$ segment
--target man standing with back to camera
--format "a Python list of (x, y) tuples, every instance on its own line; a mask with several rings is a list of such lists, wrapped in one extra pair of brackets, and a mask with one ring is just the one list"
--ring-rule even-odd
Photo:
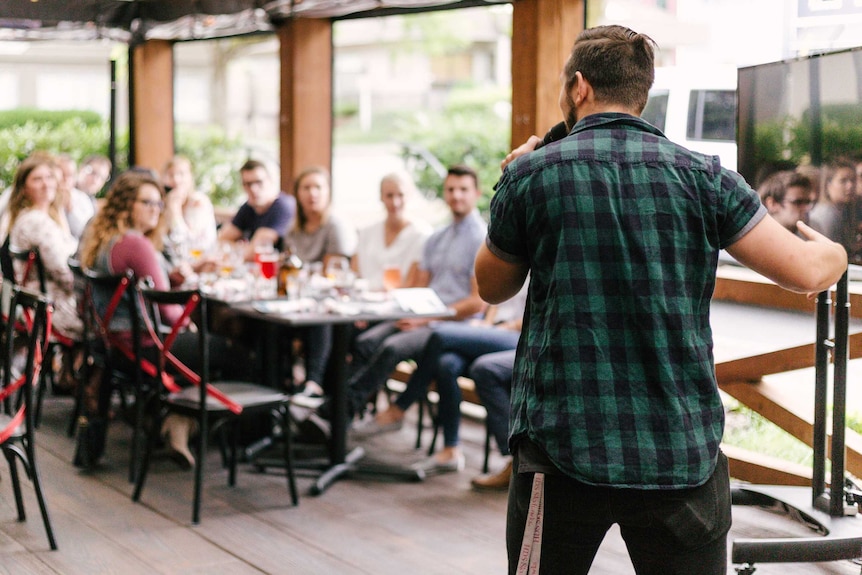
[(513, 374), (510, 443), (515, 460), (506, 529), (510, 574), (539, 566), (539, 573), (587, 573), (607, 529), (618, 523), (637, 574), (722, 575), (727, 571), (726, 540), (731, 514), (727, 460), (719, 450), (724, 418), (714, 373), (709, 312), (719, 249), (726, 248), (737, 260), (795, 292), (819, 292), (837, 281), (848, 263), (844, 249), (800, 222), (797, 228), (808, 241), (795, 236), (773, 220), (741, 176), (720, 167), (718, 158), (688, 151), (639, 118), (654, 78), (654, 41), (620, 25), (587, 29), (578, 36), (561, 77), (560, 103), (570, 135), (535, 152), (536, 136), (509, 155), (492, 206), (487, 240), (476, 258), (476, 273), (482, 298), (495, 304), (516, 294), (530, 272), (529, 296)]

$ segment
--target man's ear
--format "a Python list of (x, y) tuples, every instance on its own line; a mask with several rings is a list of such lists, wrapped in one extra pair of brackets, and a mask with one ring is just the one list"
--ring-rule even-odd
[(583, 76), (581, 72), (577, 71), (575, 74), (575, 83), (570, 94), (575, 104), (579, 105), (586, 100), (592, 88), (587, 80)]
[(766, 208), (769, 214), (774, 214), (780, 204), (772, 197), (767, 197), (762, 200), (763, 204)]

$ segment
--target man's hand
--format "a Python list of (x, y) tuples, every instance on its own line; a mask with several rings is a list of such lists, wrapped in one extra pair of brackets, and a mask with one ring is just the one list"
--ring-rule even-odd
[(536, 147), (542, 140), (538, 137), (532, 134), (526, 142), (510, 152), (501, 163), (501, 170), (503, 169), (516, 158), (535, 150)]
[(432, 320), (428, 318), (407, 318), (396, 321), (396, 326), (399, 330), (404, 331), (410, 331), (428, 325)]

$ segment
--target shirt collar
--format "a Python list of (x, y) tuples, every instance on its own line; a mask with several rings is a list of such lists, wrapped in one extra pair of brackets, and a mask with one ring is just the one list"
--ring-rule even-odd
[(641, 118), (628, 114), (616, 112), (607, 112), (588, 115), (577, 122), (571, 131), (570, 135), (591, 129), (615, 125), (623, 127), (631, 127), (645, 131), (662, 137), (666, 137), (659, 129), (653, 126)]

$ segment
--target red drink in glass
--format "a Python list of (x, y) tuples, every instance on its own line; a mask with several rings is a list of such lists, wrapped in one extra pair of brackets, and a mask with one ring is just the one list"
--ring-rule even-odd
[(267, 279), (272, 279), (276, 273), (278, 258), (278, 254), (274, 252), (264, 253), (257, 252), (255, 255), (255, 259), (257, 260), (262, 276)]

